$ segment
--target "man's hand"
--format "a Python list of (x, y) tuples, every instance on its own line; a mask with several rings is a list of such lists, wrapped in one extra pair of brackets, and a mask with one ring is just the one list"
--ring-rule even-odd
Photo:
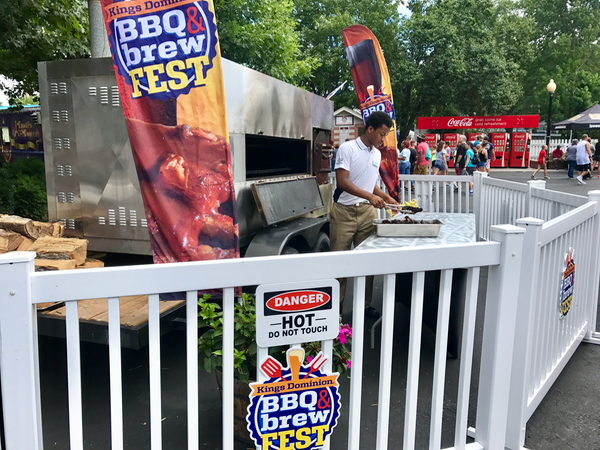
[(385, 208), (385, 202), (382, 198), (378, 196), (373, 194), (369, 200), (372, 205), (373, 206), (379, 209)]

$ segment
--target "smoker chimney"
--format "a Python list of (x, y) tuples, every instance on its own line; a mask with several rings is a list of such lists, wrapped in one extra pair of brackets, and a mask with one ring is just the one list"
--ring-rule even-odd
[(110, 57), (111, 56), (109, 44), (105, 25), (102, 12), (101, 0), (88, 0), (89, 26), (90, 30), (91, 52), (92, 58)]

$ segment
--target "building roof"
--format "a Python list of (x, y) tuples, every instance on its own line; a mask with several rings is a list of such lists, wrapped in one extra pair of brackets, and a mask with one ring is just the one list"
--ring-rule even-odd
[(333, 112), (334, 116), (345, 115), (351, 115), (357, 118), (358, 119), (362, 120), (362, 116), (360, 112), (354, 109), (347, 107), (343, 107)]
[(20, 109), (15, 109), (14, 106), (0, 106), (0, 114), (9, 114), (27, 112), (31, 113), (34, 112), (40, 111), (40, 105), (36, 104), (31, 104), (33, 105), (25, 105)]

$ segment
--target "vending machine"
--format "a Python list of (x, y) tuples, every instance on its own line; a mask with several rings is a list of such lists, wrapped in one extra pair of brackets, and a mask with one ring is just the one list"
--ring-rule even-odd
[(468, 141), (474, 142), (476, 141), (478, 136), (483, 136), (486, 134), (482, 132), (476, 132), (474, 133), (468, 133), (467, 138)]
[(509, 167), (513, 168), (520, 167), (526, 168), (529, 167), (529, 144), (530, 140), (529, 137), (529, 133), (523, 132), (519, 132), (517, 133), (512, 133), (512, 137), (511, 141), (509, 163)]
[(454, 154), (456, 150), (458, 138), (458, 134), (456, 133), (448, 133), (443, 135), (443, 139), (447, 144), (449, 146), (452, 153), (451, 153), (448, 164), (449, 167), (452, 168), (454, 167)]
[(508, 149), (509, 141), (509, 133), (492, 133), (490, 137), (493, 148), (491, 152), (490, 159), (490, 167), (508, 167), (508, 157), (509, 153)]
[(424, 134), (425, 140), (431, 150), (433, 151), (436, 147), (440, 139), (440, 135), (438, 134)]

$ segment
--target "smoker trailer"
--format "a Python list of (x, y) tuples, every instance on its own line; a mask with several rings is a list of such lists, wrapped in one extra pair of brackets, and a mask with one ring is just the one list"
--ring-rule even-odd
[[(322, 149), (330, 142), (333, 123), (333, 102), (230, 61), (222, 60), (235, 187), (237, 199), (241, 250), (245, 257), (323, 250), (328, 248), (329, 213), (331, 204), (331, 185), (327, 184), (329, 163)], [(91, 251), (139, 254), (151, 254), (146, 219), (111, 58), (87, 59), (38, 63), (49, 219), (63, 222), (68, 236), (88, 239)]]

